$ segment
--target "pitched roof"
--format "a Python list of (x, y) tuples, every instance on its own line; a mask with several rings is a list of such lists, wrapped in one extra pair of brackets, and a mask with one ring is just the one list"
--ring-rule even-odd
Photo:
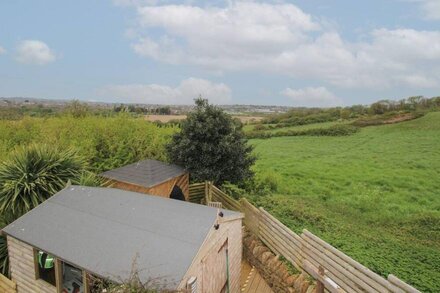
[[(137, 256), (137, 267), (140, 279), (144, 282), (155, 280), (175, 289), (183, 277), (215, 222), (217, 212), (216, 208), (111, 188), (99, 188), (76, 186), (71, 186), (61, 191), (3, 229), (6, 234), (11, 236), (97, 275), (117, 281), (121, 281), (129, 279), (133, 261)], [(237, 213), (229, 211), (224, 211), (226, 217)]]
[(101, 173), (100, 175), (105, 178), (133, 184), (148, 188), (155, 186), (185, 173), (185, 169), (176, 165), (166, 163), (155, 160), (143, 160), (135, 163)]

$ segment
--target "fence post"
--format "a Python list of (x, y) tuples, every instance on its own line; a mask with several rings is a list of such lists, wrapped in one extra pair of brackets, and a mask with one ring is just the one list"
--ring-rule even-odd
[(210, 181), (205, 181), (205, 198), (206, 204), (212, 201), (212, 182)]
[[(324, 288), (325, 288), (323, 283), (321, 281), (317, 280), (316, 293), (324, 293)], [(318, 272), (321, 277), (324, 277), (325, 273), (324, 269), (321, 265), (320, 267), (319, 265)]]

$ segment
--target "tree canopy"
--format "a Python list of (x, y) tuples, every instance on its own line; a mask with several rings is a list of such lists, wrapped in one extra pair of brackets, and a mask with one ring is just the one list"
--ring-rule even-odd
[(250, 167), (255, 163), (255, 158), (252, 154), (253, 147), (248, 144), (243, 132), (241, 122), (234, 119), (218, 107), (209, 104), (207, 99), (199, 98), (195, 100), (196, 106), (194, 110), (190, 112), (186, 120), (181, 123), (181, 131), (175, 134), (170, 142), (167, 146), (167, 151), (170, 161), (186, 168), (190, 173), (192, 178), (198, 181), (208, 180), (220, 184), (227, 181), (233, 183), (237, 183), (241, 181), (252, 177), (253, 173)]

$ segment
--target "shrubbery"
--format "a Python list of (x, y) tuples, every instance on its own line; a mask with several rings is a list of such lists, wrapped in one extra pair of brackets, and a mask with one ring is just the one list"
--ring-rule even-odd
[(251, 178), (254, 175), (250, 168), (256, 160), (252, 153), (253, 147), (248, 143), (242, 129), (242, 125), (240, 121), (234, 119), (220, 108), (209, 104), (207, 100), (199, 98), (195, 100), (196, 106), (194, 110), (189, 113), (187, 119), (181, 122), (181, 131), (175, 134), (170, 142), (167, 146), (167, 153), (171, 162), (186, 168), (190, 172), (192, 179), (199, 181), (212, 181), (216, 184), (221, 184), (227, 181), (235, 183)]
[(332, 126), (328, 128), (317, 128), (301, 130), (290, 130), (274, 132), (252, 131), (247, 133), (247, 137), (250, 139), (252, 138), (265, 139), (274, 137), (293, 136), (347, 136), (356, 133), (359, 129), (357, 126), (344, 124), (345, 125), (338, 125)]
[(68, 115), (50, 118), (35, 118), (27, 117), (18, 121), (0, 121), (0, 161), (4, 160), (15, 147), (28, 145), (33, 143), (53, 145), (62, 148), (74, 148), (80, 155), (86, 159), (91, 169), (97, 173), (110, 169), (122, 166), (146, 158), (166, 160), (164, 146), (169, 140), (172, 134), (176, 132), (178, 128), (174, 126), (163, 126), (159, 127), (142, 119), (136, 119), (127, 114), (122, 113), (113, 117), (86, 116), (78, 118)]

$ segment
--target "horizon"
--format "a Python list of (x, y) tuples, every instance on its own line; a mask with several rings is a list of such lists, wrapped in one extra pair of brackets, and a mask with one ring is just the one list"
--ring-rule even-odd
[(191, 105), (194, 97), (201, 95), (217, 105), (250, 105), (296, 107), (325, 107), (359, 105), (367, 105), (380, 100), (397, 100), (411, 96), (433, 97), (440, 93), (440, 2), (433, 0), (391, 0), (386, 2), (377, 0), (361, 3), (344, 0), (329, 2), (324, 0), (304, 1), (211, 1), (207, 4), (202, 1), (147, 0), (79, 1), (68, 3), (50, 0), (42, 4), (20, 0), (0, 3), (0, 96), (61, 100), (75, 99), (104, 103), (179, 105)]
[[(105, 101), (87, 100), (83, 100), (75, 98), (67, 98), (63, 99), (55, 98), (47, 98), (25, 97), (4, 97), (0, 96), (0, 100), (14, 99), (27, 100), (40, 100), (54, 102), (62, 102), (66, 104), (70, 102), (77, 101), (88, 104), (100, 104), (123, 105), (130, 105), (153, 106), (157, 106), (182, 107), (194, 107), (194, 102), (191, 104), (170, 104), (150, 103), (128, 102), (117, 102)], [(395, 99), (385, 99), (373, 101), (372, 103), (366, 104), (355, 104), (339, 106), (330, 106), (326, 107), (314, 106), (294, 106), (288, 105), (266, 104), (240, 104), (236, 103), (226, 104), (218, 104), (212, 103), (207, 99), (211, 104), (221, 107), (241, 106), (264, 107), (274, 107), (296, 109), (311, 109), (315, 108), (319, 109), (342, 108), (347, 108), (355, 106), (361, 106), (368, 107), (375, 103), (384, 102), (388, 102), (397, 103), (412, 97), (421, 97), (425, 99), (430, 99), (440, 97), (436, 95), (431, 97), (417, 96), (406, 97)], [(194, 97), (193, 101), (196, 99)]]

